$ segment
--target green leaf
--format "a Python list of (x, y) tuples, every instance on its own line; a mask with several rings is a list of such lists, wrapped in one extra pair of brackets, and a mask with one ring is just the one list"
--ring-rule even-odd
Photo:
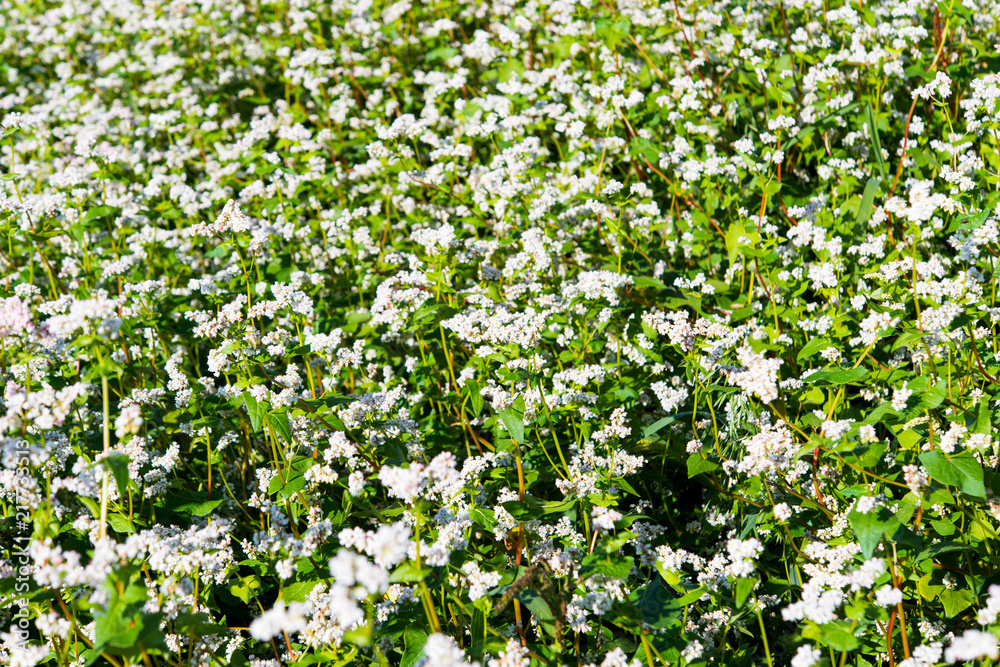
[(743, 227), (740, 222), (735, 222), (728, 227), (725, 236), (725, 242), (728, 254), (730, 266), (735, 264), (736, 259), (739, 255), (741, 246), (738, 240), (746, 234)]
[(267, 414), (267, 421), (279, 436), (288, 444), (292, 444), (292, 439), (289, 419), (286, 411), (273, 411)]
[(92, 499), (87, 497), (81, 496), (76, 496), (76, 499), (83, 504), (89, 509), (91, 513), (94, 518), (100, 518), (100, 510), (98, 504)]
[(210, 500), (206, 500), (207, 494), (201, 493), (182, 492), (180, 493), (172, 493), (167, 495), (163, 506), (167, 509), (179, 513), (184, 513), (196, 516), (205, 516), (212, 512), (218, 506), (223, 503), (223, 499)]
[(921, 453), (919, 459), (931, 478), (943, 484), (960, 487), (965, 494), (980, 498), (985, 498), (984, 477), (982, 467), (970, 452), (965, 452), (950, 458), (946, 456), (939, 450)]
[(897, 439), (901, 447), (909, 450), (917, 448), (918, 444), (922, 441), (923, 437), (921, 434), (911, 429), (907, 429), (897, 434)]
[(583, 559), (579, 577), (582, 581), (594, 575), (601, 575), (613, 579), (626, 579), (632, 570), (635, 560), (629, 556), (614, 556), (590, 554)]
[(879, 179), (875, 178), (870, 178), (867, 183), (860, 203), (857, 215), (857, 223), (861, 225), (867, 224), (873, 214), (874, 206), (874, 199), (878, 189)]
[(670, 416), (664, 417), (649, 425), (643, 429), (643, 437), (648, 438), (655, 434), (671, 423), (676, 422), (677, 417), (671, 414)]
[(419, 661), (423, 656), (423, 649), (427, 639), (427, 633), (417, 625), (413, 624), (407, 624), (403, 632), (405, 647), (399, 667), (411, 667)]
[(931, 387), (922, 394), (916, 409), (934, 409), (940, 406), (948, 394), (947, 382), (941, 381)]
[(853, 509), (848, 515), (848, 519), (857, 537), (866, 559), (871, 557), (882, 538), (887, 532), (891, 534), (899, 526), (899, 522), (888, 508), (882, 507), (862, 514)]
[(872, 152), (875, 157), (879, 172), (884, 180), (887, 175), (885, 164), (882, 156), (881, 149), (882, 149), (876, 121), (870, 102), (865, 102), (864, 109), (865, 120), (868, 126), (869, 138), (872, 145)]
[(917, 563), (930, 559), (935, 559), (944, 554), (965, 551), (973, 548), (963, 543), (952, 541), (945, 541), (933, 544), (919, 553), (916, 560)]
[(120, 210), (119, 208), (110, 206), (102, 205), (91, 209), (83, 216), (78, 223), (85, 226), (90, 222), (94, 220), (112, 216), (117, 214)]
[(524, 404), (523, 397), (519, 396), (512, 405), (500, 413), (500, 418), (507, 431), (516, 442), (520, 443), (524, 443), (524, 425), (523, 420)]
[(390, 583), (413, 583), (420, 582), (433, 572), (430, 568), (422, 567), (418, 567), (416, 561), (408, 560), (394, 569), (389, 579)]
[(128, 464), (128, 458), (120, 454), (115, 454), (102, 459), (104, 464), (111, 472), (115, 480), (118, 490), (120, 498), (127, 498), (127, 489), (129, 481)]
[(921, 577), (917, 584), (917, 589), (919, 593), (925, 600), (930, 601), (947, 588), (942, 584), (934, 584), (932, 580), (932, 574), (928, 573)]
[(481, 414), (484, 406), (484, 399), (482, 398), (480, 389), (477, 383), (470, 380), (465, 383), (464, 388), (468, 396), (471, 403), (474, 415), (478, 418)]
[[(635, 157), (643, 158), (653, 163), (659, 162), (660, 149), (652, 141), (640, 137), (636, 137), (629, 143), (629, 154)], [(645, 287), (656, 286), (652, 283), (646, 282), (642, 278), (636, 277), (636, 287)], [(664, 284), (660, 283), (658, 288), (662, 289)], [(649, 278), (654, 281), (657, 279)]]
[(695, 452), (690, 455), (687, 461), (687, 467), (689, 479), (699, 474), (713, 471), (719, 468), (719, 465), (709, 460), (700, 452)]
[(108, 516), (108, 521), (111, 526), (116, 532), (124, 534), (132, 534), (136, 533), (136, 529), (134, 525), (127, 517), (120, 513), (113, 513)]
[(988, 399), (984, 397), (980, 399), (978, 406), (977, 418), (975, 431), (974, 432), (978, 434), (990, 434), (991, 430), (991, 416)]
[(245, 577), (237, 574), (235, 579), (231, 579), (228, 584), (228, 589), (230, 593), (241, 600), (245, 603), (249, 603), (250, 599), (256, 596), (258, 592), (262, 589), (261, 579), (255, 573)]
[(666, 286), (662, 280), (649, 276), (636, 276), (634, 279), (634, 286), (641, 289), (650, 288), (661, 290), (666, 288)]
[(631, 26), (629, 19), (625, 18), (619, 20), (613, 23), (608, 19), (601, 18), (597, 20), (595, 24), (597, 36), (601, 37), (602, 39), (609, 48), (613, 49), (630, 34)]
[[(665, 585), (660, 577), (655, 577), (650, 583), (635, 591), (630, 596), (633, 603), (641, 613), (642, 621), (656, 628), (663, 628), (680, 623), (683, 615), (683, 605), (672, 591)], [(699, 589), (699, 596), (703, 590)]]
[(736, 608), (740, 609), (744, 607), (747, 601), (752, 594), (757, 583), (758, 579), (754, 578), (741, 577), (737, 579), (734, 589), (734, 595)]
[(267, 413), (268, 402), (258, 402), (250, 393), (245, 391), (243, 394), (244, 401), (248, 411), (252, 428), (254, 432), (260, 431)]
[(937, 533), (943, 536), (951, 536), (956, 532), (956, 528), (954, 524), (946, 520), (932, 520), (930, 523)]
[(527, 589), (520, 592), (517, 597), (524, 606), (542, 623), (551, 623), (556, 619), (551, 609), (543, 597), (533, 590)]
[(843, 652), (852, 651), (860, 646), (860, 641), (853, 633), (848, 625), (840, 621), (835, 621), (822, 626), (822, 639), (823, 643), (831, 648), (835, 651)]
[(824, 338), (814, 338), (805, 344), (798, 353), (796, 359), (799, 363), (804, 359), (808, 358), (832, 345), (829, 340)]
[(831, 371), (822, 371), (814, 372), (804, 379), (805, 382), (810, 382), (825, 381), (831, 384), (845, 384), (858, 381), (867, 375), (867, 370), (860, 368), (841, 370)]
[(972, 591), (965, 589), (952, 589), (939, 592), (938, 597), (942, 603), (947, 617), (952, 618), (967, 608), (972, 604), (974, 599)]
[(285, 585), (281, 591), (281, 598), (285, 603), (298, 602), (304, 602), (313, 589), (323, 582), (319, 580), (311, 580), (313, 581), (296, 582)]
[(516, 520), (521, 521), (527, 521), (535, 519), (539, 517), (542, 511), (537, 507), (530, 507), (527, 502), (514, 501), (506, 501), (502, 503), (502, 507)]
[(891, 403), (887, 402), (880, 405), (870, 412), (861, 424), (864, 425), (873, 425), (879, 423), (887, 416), (897, 416), (898, 413), (892, 408)]
[(988, 218), (990, 213), (990, 209), (985, 209), (974, 214), (963, 217), (957, 218), (952, 222), (948, 229), (948, 233), (952, 233), (956, 231), (972, 231), (982, 226)]
[(306, 486), (306, 480), (304, 476), (300, 475), (295, 476), (290, 476), (283, 484), (280, 476), (275, 476), (271, 481), (268, 488), (269, 495), (277, 493), (283, 501), (295, 494)]

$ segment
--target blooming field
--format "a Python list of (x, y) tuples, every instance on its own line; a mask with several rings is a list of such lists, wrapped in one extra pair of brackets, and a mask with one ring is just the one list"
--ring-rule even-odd
[(1000, 5), (993, 0), (767, 0), (219, 1), (0, 1), (0, 586), (0, 663), (21, 667), (362, 665), (451, 666), (843, 665), (905, 667), (997, 660), (1000, 629), (999, 359), (996, 263), (1000, 253)]

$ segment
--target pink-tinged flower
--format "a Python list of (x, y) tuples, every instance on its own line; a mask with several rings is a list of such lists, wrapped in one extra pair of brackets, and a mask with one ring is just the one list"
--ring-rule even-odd
[(5, 338), (23, 333), (31, 333), (35, 327), (28, 306), (18, 296), (12, 296), (0, 301), (0, 338)]

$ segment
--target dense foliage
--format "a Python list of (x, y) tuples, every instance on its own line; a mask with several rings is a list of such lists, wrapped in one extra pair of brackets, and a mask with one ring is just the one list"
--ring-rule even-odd
[(0, 662), (20, 667), (362, 665), (753, 665), (913, 667), (998, 659), (1000, 514), (1000, 362), (996, 266), (1000, 251), (1000, 5), (993, 0), (705, 0), (281, 1), (0, 0), (0, 552)]

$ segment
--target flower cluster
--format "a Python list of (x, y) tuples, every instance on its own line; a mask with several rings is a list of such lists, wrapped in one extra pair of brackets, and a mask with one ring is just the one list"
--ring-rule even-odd
[(21, 666), (407, 665), (414, 666), (892, 665), (914, 667), (998, 659), (1000, 584), (994, 563), (1000, 544), (1000, 322), (996, 268), (1000, 250), (1000, 98), (995, 0), (940, 2), (812, 0), (512, 0), (286, 1), (76, 0), (72, 3), (0, 0), (0, 663)]

